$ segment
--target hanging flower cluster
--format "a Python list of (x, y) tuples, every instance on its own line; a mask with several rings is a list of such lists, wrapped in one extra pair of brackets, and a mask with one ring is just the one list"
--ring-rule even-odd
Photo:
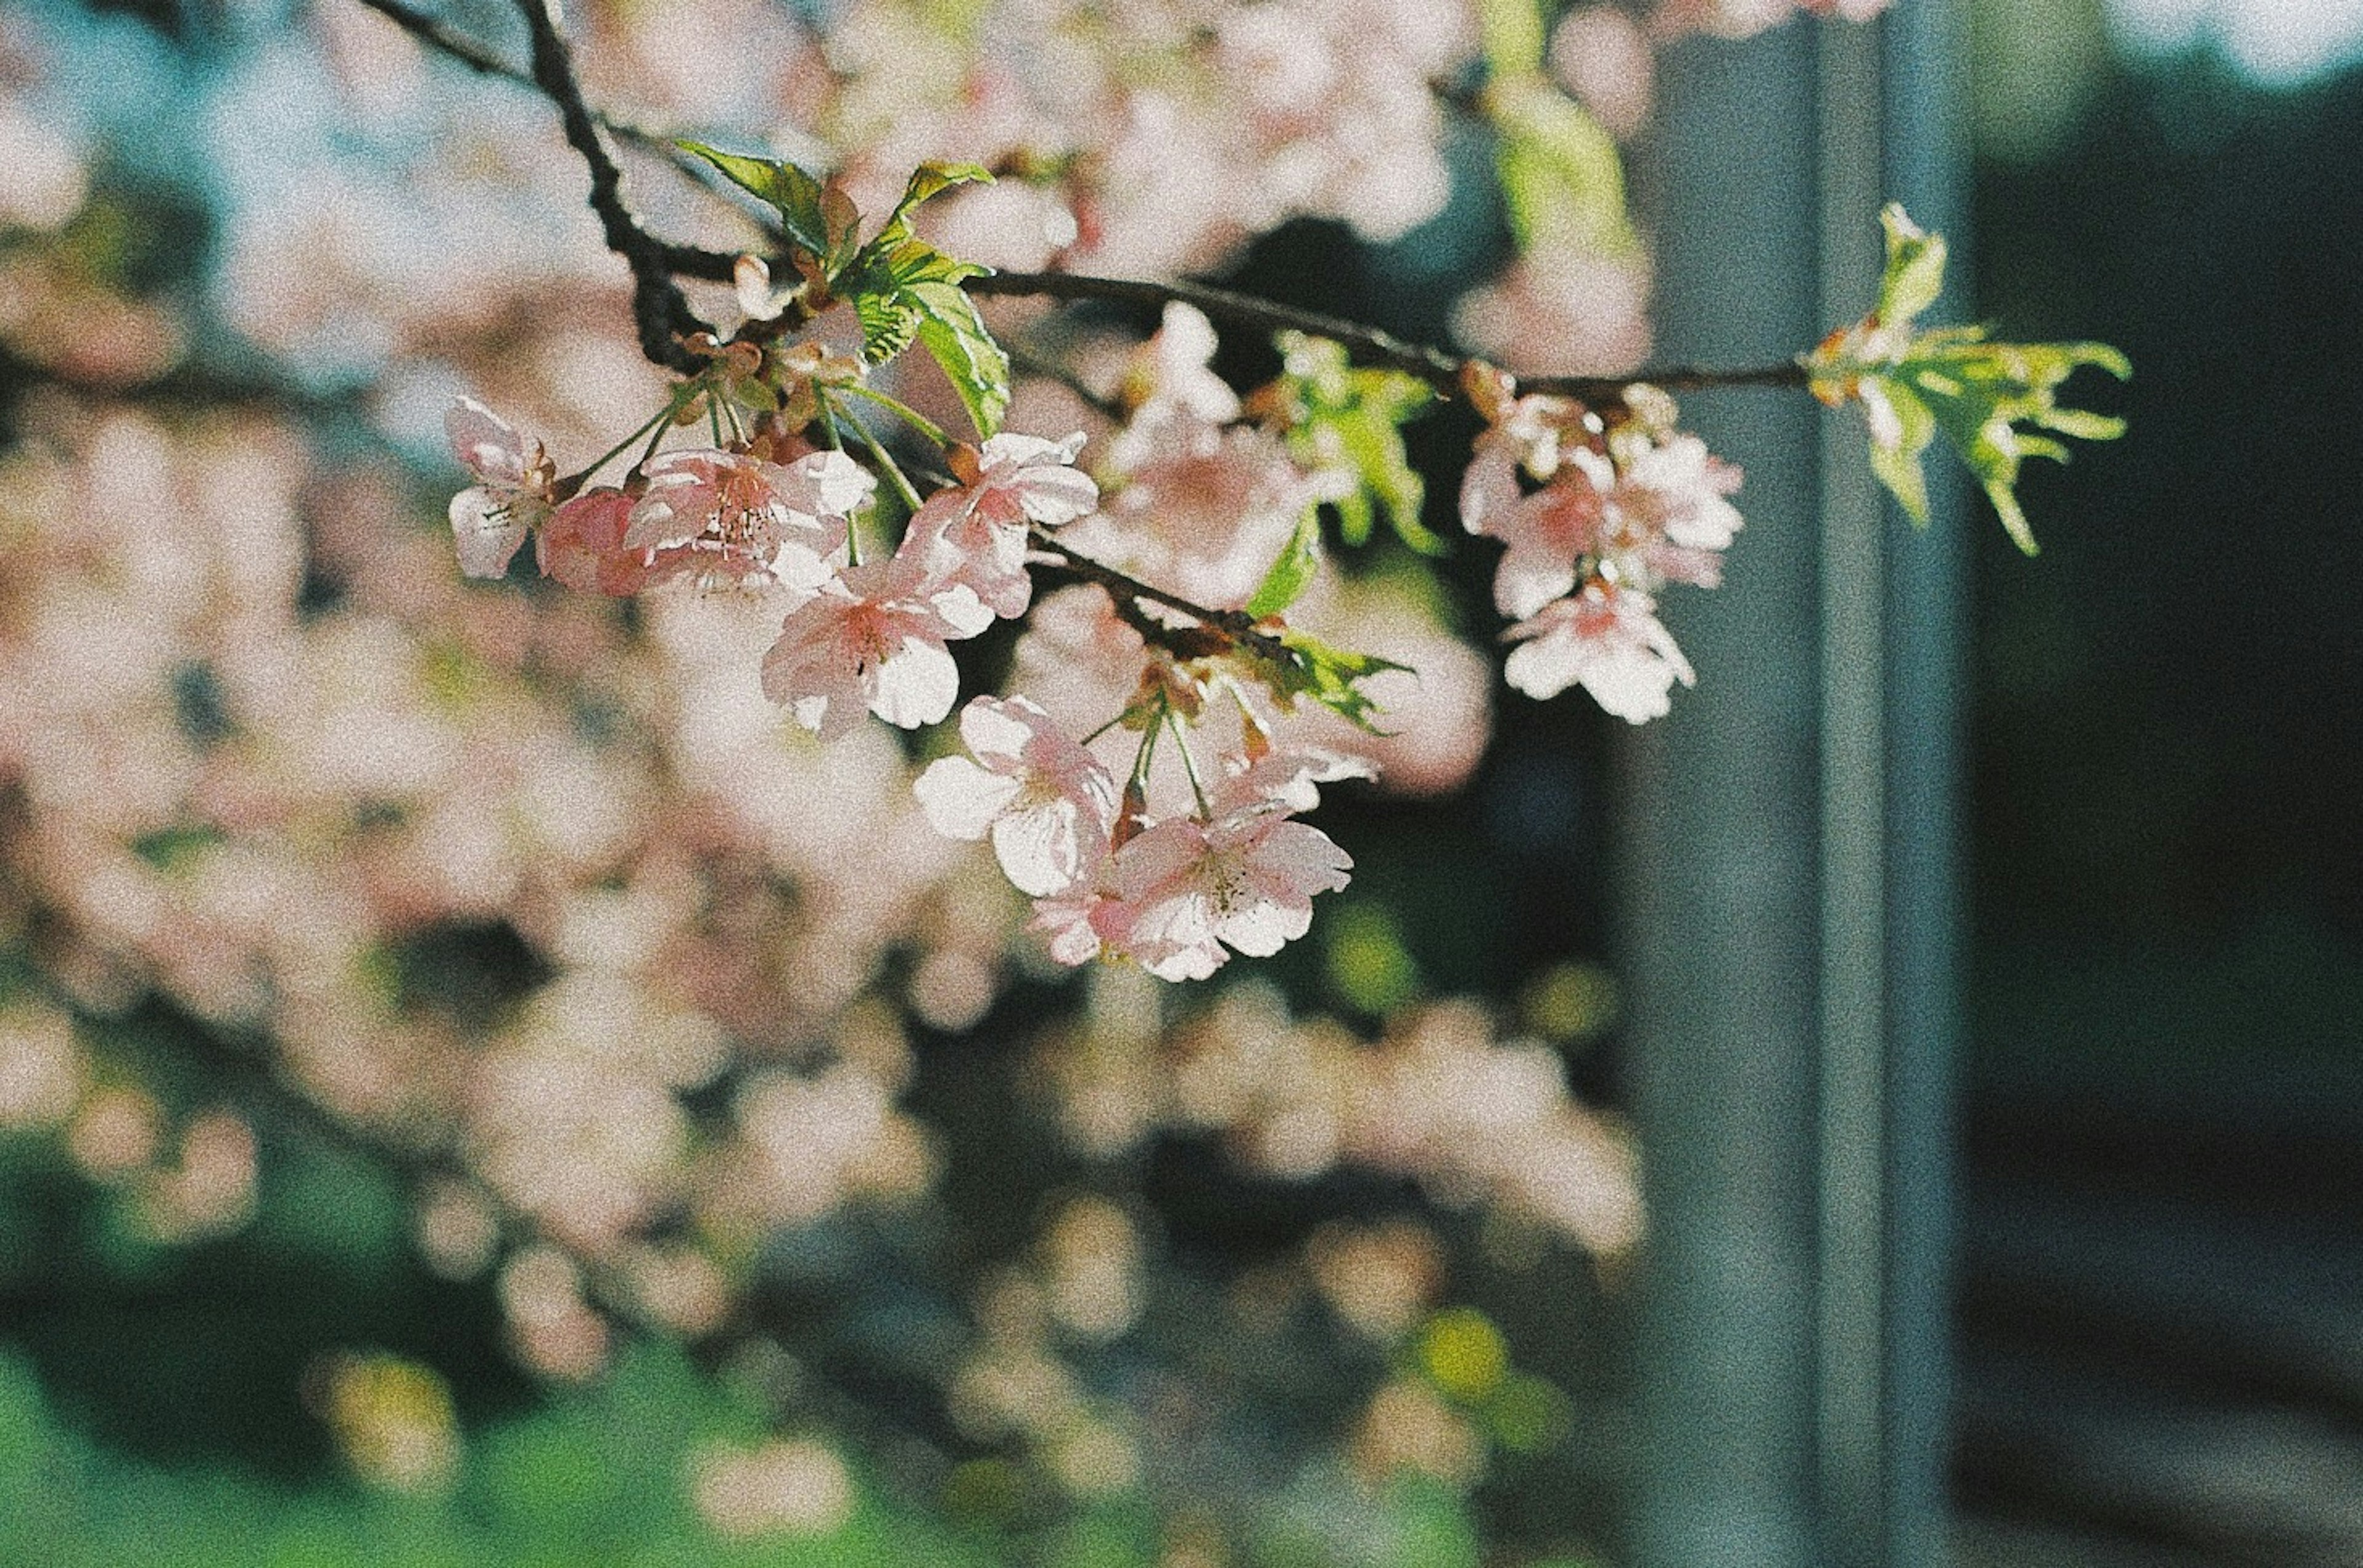
[[(1542, 699), (1580, 684), (1608, 711), (1636, 724), (1668, 713), (1672, 684), (1692, 684), (1693, 673), (1655, 613), (1655, 595), (1668, 582), (1718, 586), (1723, 557), (1742, 520), (1726, 498), (1741, 483), (1738, 469), (1710, 455), (1700, 439), (1674, 431), (1672, 401), (1644, 388), (1628, 394), (1614, 423), (1567, 398), (1517, 395), (1509, 377), (1474, 366), (1465, 380), (1471, 401), (1489, 422), (1463, 483), (1459, 506), (1466, 529), (1505, 543), (1493, 586), (1497, 608), (1515, 620), (1505, 673), (1511, 686)], [(1540, 484), (1531, 494), (1521, 486), (1521, 474)]]

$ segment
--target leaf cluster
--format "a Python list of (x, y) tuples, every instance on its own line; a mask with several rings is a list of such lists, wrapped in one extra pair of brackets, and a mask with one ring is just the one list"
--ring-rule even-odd
[(1395, 536), (1420, 554), (1441, 555), (1446, 545), (1421, 522), (1426, 485), (1406, 454), (1401, 428), (1433, 404), (1436, 394), (1422, 379), (1391, 368), (1354, 368), (1344, 344), (1302, 332), (1283, 330), (1274, 338), (1283, 361), (1281, 376), (1258, 396), (1265, 411), (1283, 427), (1291, 456), (1310, 471), (1338, 470), (1352, 480), (1352, 489), (1329, 500), (1338, 517), (1340, 542), (1356, 547), (1368, 543), (1381, 511)]
[(864, 361), (882, 365), (916, 342), (938, 363), (957, 392), (981, 437), (997, 433), (1010, 400), (1010, 363), (960, 282), (991, 270), (950, 257), (914, 232), (909, 219), (918, 206), (957, 184), (991, 182), (994, 176), (975, 163), (928, 162), (918, 166), (881, 228), (866, 242), (860, 239), (860, 214), (838, 184), (822, 181), (792, 162), (727, 153), (701, 143), (683, 140), (680, 146), (777, 211), (792, 261), (816, 306), (831, 299), (850, 304), (862, 328)]
[(1991, 341), (1982, 326), (1916, 329), (1916, 318), (1941, 293), (1946, 256), (1944, 239), (1921, 230), (1892, 203), (1881, 214), (1888, 253), (1877, 307), (1860, 322), (1835, 333), (1803, 361), (1816, 395), (1834, 406), (1850, 399), (1862, 403), (1871, 429), (1870, 463), (1880, 480), (1918, 523), (1929, 517), (1924, 454), (1940, 434), (1980, 482), (2014, 542), (2030, 556), (2038, 549), (2015, 491), (2023, 462), (2035, 456), (2066, 462), (2071, 451), (2058, 437), (2107, 440), (2124, 434), (2123, 419), (2058, 404), (2058, 390), (2075, 370), (2090, 364), (2124, 380), (2132, 367), (2120, 350), (2102, 343), (2019, 344)]

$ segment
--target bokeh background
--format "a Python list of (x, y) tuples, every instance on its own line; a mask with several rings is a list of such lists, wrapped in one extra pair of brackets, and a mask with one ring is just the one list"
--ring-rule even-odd
[(2122, 344), (2136, 361), (2125, 445), (2036, 481), (2030, 494), (2063, 515), (2036, 562), (1981, 546), (1978, 587), (1971, 1057), (1967, 1064), (1959, 1488), (1969, 1509), (2039, 1522), (1999, 1560), (2179, 1563), (2348, 1562), (2363, 1551), (2363, 1445), (2357, 1442), (2363, 1300), (2363, 863), (2355, 787), (2363, 761), (2356, 533), (2345, 521), (2353, 393), (2340, 369), (2357, 328), (2363, 182), (2353, 150), (2363, 83), (2352, 67), (2363, 19), (2351, 6), (2125, 3), (1980, 6), (1976, 14), (1978, 290), (1981, 312), (2035, 334), (2078, 331)]
[[(1391, 761), (1405, 789), (1333, 797), (1324, 825), (1358, 857), (1356, 884), (1281, 962), (1182, 997), (1116, 971), (1065, 977), (1033, 962), (991, 868), (880, 808), (914, 760), (877, 732), (825, 755), (787, 746), (741, 680), (764, 628), (721, 607), (584, 606), (527, 584), (463, 585), (442, 526), (441, 406), (471, 388), (587, 454), (652, 385), (541, 101), (433, 61), (354, 6), (13, 0), (0, 15), (0, 1562), (1575, 1564), (1614, 1561), (1633, 1476), (1631, 1281), (1640, 1221), (1622, 1125), (1611, 728), (1582, 704), (1503, 700), (1450, 634), (1484, 627), (1481, 561), (1433, 585), (1381, 551), (1337, 613), (1455, 679)], [(2319, 0), (1978, 0), (1967, 7), (1975, 313), (2017, 337), (2102, 338), (2132, 354), (2128, 439), (2028, 481), (2039, 560), (1978, 525), (1954, 1485), (1965, 1562), (2346, 1564), (2363, 1547), (2363, 911), (2350, 357), (2363, 261), (2363, 11)], [(1614, 370), (1644, 354), (1646, 288), (1629, 267), (1518, 262), (1476, 138), (1425, 122), (1355, 154), (1432, 168), (1442, 209), (1212, 189), (1188, 212), (1104, 212), (1107, 265), (1189, 267), (1423, 338)], [(578, 7), (594, 92), (671, 125), (741, 127), (810, 83), (793, 47), (733, 48), (832, 8), (749, 3)], [(1647, 51), (1586, 6), (1560, 76), (1636, 159), (1649, 156)], [(947, 95), (924, 116), (849, 96), (838, 127), (870, 125), (881, 179), (996, 109)], [(1446, 415), (1413, 428), (1441, 528), (1469, 428)], [(932, 93), (931, 19), (865, 44)], [(1152, 321), (1106, 317), (1068, 344), (1103, 370)], [(1056, 228), (1017, 188), (963, 233)], [(660, 219), (694, 233), (707, 206), (639, 170)], [(1392, 126), (1393, 106), (1338, 90), (1327, 124)], [(498, 5), (441, 13), (515, 48)], [(1218, 363), (1247, 385), (1271, 365), (1241, 342)]]

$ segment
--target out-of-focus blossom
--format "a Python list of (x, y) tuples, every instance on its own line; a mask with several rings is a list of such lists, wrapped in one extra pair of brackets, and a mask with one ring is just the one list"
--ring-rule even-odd
[(858, 1497), (843, 1462), (826, 1447), (809, 1440), (776, 1440), (752, 1450), (713, 1448), (697, 1461), (691, 1488), (699, 1512), (718, 1533), (734, 1538), (758, 1538), (771, 1534), (816, 1535), (835, 1532), (851, 1517)]
[(1659, 32), (1667, 35), (1697, 30), (1728, 38), (1746, 38), (1803, 14), (1857, 22), (1871, 20), (1886, 9), (1891, 0), (1663, 0), (1654, 20)]
[(1607, 256), (1563, 250), (1530, 254), (1515, 262), (1498, 282), (1467, 294), (1453, 309), (1454, 332), (1480, 353), (1518, 374), (1569, 373), (1620, 374), (1638, 368), (1648, 350), (1648, 274), (1645, 259), (1638, 255)]
[(1621, 139), (1631, 137), (1646, 122), (1654, 94), (1654, 60), (1646, 33), (1626, 11), (1609, 5), (1582, 5), (1568, 12), (1552, 33), (1548, 61), (1553, 75), (1611, 134)]
[(64, 1119), (73, 1109), (82, 1088), (85, 1068), (66, 1017), (53, 1010), (17, 1005), (0, 1012), (0, 1129), (47, 1126)]
[(449, 1484), (458, 1467), (460, 1442), (455, 1413), (448, 1387), (434, 1371), (389, 1353), (332, 1355), (314, 1370), (319, 1407), (349, 1465), (367, 1483), (398, 1492), (432, 1493)]

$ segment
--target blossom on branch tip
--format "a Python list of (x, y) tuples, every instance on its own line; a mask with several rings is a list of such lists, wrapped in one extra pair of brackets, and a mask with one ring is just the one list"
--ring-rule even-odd
[(906, 729), (938, 721), (949, 713), (957, 696), (959, 673), (946, 642), (974, 636), (992, 623), (992, 614), (965, 585), (943, 589), (900, 557), (834, 574), (786, 616), (780, 637), (762, 659), (761, 682), (765, 696), (789, 709), (796, 723), (829, 740), (850, 731), (865, 710)]
[(549, 516), (555, 500), (556, 469), (538, 440), (529, 440), (475, 399), (460, 396), (446, 413), (446, 431), (455, 456), (479, 482), (454, 495), (448, 509), (462, 573), (478, 579), (501, 577), (528, 533)]
[(954, 756), (933, 762), (915, 783), (915, 792), (932, 826), (949, 837), (972, 840), (990, 836), (1003, 871), (1020, 891), (1036, 897), (1062, 894), (1093, 877), (1106, 856), (1117, 809), (1117, 786), (1108, 769), (1055, 725), (1048, 712), (1024, 696), (980, 697), (971, 700), (961, 715), (962, 738), (975, 760)]
[(623, 543), (632, 548), (656, 550), (660, 575), (691, 574), (705, 586), (781, 584), (806, 594), (820, 589), (835, 572), (834, 557), (846, 545), (849, 515), (868, 501), (876, 479), (842, 451), (815, 451), (782, 465), (743, 452), (700, 449), (667, 453), (647, 465), (647, 489), (633, 509)]
[(1507, 657), (1504, 674), (1510, 685), (1529, 696), (1544, 700), (1581, 683), (1606, 711), (1636, 724), (1667, 714), (1672, 684), (1693, 684), (1695, 675), (1669, 632), (1656, 617), (1654, 600), (1639, 590), (1592, 581), (1574, 595), (1546, 605), (1531, 617), (1511, 628), (1506, 635), (1520, 643)]

